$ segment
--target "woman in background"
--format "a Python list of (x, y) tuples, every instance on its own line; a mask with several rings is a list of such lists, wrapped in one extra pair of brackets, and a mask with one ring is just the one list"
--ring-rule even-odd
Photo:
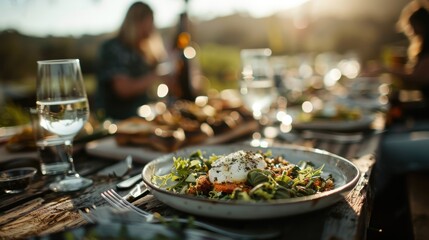
[(409, 43), (407, 54), (408, 54), (408, 61), (404, 68), (405, 69), (385, 69), (383, 71), (391, 74), (396, 77), (395, 80), (399, 89), (415, 89), (421, 91), (423, 98), (423, 109), (418, 109), (410, 114), (414, 115), (410, 117), (425, 118), (429, 118), (429, 11), (417, 1), (411, 1), (403, 10), (397, 24), (400, 31), (407, 36)]
[(403, 85), (412, 84), (427, 88), (429, 85), (429, 14), (428, 10), (416, 2), (413, 2), (405, 7), (398, 22), (398, 26), (401, 30), (408, 38), (410, 42), (408, 50), (408, 63), (404, 72), (396, 71), (392, 71), (390, 72), (397, 75), (404, 80)]
[(408, 62), (404, 69), (393, 70), (389, 69), (384, 71), (394, 75), (399, 83), (399, 87), (405, 89), (416, 89), (422, 91), (424, 107), (411, 106), (413, 110), (400, 107), (402, 111), (400, 119), (408, 121), (395, 121), (388, 125), (382, 135), (373, 174), (375, 181), (375, 195), (370, 228), (384, 230), (374, 234), (373, 239), (390, 239), (394, 238), (411, 239), (407, 234), (412, 231), (410, 221), (407, 186), (407, 174), (414, 172), (429, 171), (429, 155), (427, 149), (429, 145), (429, 138), (417, 137), (419, 132), (428, 131), (429, 127), (429, 122), (427, 118), (429, 114), (429, 91), (429, 15), (428, 10), (421, 6), (417, 1), (413, 1), (404, 8), (399, 19), (398, 25), (400, 29), (409, 39)]
[(153, 11), (148, 5), (142, 2), (136, 2), (129, 7), (121, 26), (116, 36), (103, 43), (99, 49), (97, 70), (97, 79), (98, 83), (95, 101), (94, 105), (98, 112), (101, 110), (103, 117), (115, 119), (124, 119), (133, 116), (137, 116), (137, 108), (149, 101), (148, 92), (157, 82), (163, 82), (170, 84), (172, 81), (164, 76), (162, 77), (157, 74), (156, 67), (166, 56), (166, 54), (163, 43), (155, 29)]

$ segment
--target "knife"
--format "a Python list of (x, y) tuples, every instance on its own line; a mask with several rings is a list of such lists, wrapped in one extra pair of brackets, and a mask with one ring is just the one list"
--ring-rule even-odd
[(128, 192), (129, 193), (122, 197), (127, 201), (131, 202), (145, 195), (147, 194), (145, 193), (149, 193), (149, 190), (146, 186), (143, 181), (140, 181), (137, 185)]
[(115, 164), (105, 168), (97, 173), (98, 176), (110, 176), (121, 177), (121, 178), (128, 175), (132, 169), (133, 167), (133, 163), (132, 156), (130, 155), (128, 155), (124, 160), (119, 162)]
[(136, 175), (120, 182), (116, 184), (116, 187), (119, 189), (127, 189), (133, 186), (139, 181), (143, 178), (142, 177), (141, 173), (140, 173)]

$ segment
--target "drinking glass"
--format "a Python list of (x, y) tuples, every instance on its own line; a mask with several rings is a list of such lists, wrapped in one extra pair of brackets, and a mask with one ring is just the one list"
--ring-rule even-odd
[(79, 59), (63, 59), (61, 60), (52, 60), (38, 61), (37, 89), (36, 104), (41, 126), (48, 131), (56, 135), (64, 143), (70, 167), (64, 177), (60, 180), (49, 185), (50, 189), (57, 192), (64, 192), (80, 190), (91, 185), (93, 180), (81, 177), (76, 171), (73, 161), (73, 139), (86, 123), (89, 116), (89, 106), (81, 72)]
[(40, 162), (40, 170), (43, 175), (62, 175), (68, 171), (70, 167), (70, 164), (65, 150), (65, 146), (62, 140), (56, 135), (48, 131), (40, 125), (40, 120), (39, 115), (36, 108), (29, 108), (30, 113), (32, 128), (34, 136), (38, 154)]
[(245, 49), (241, 50), (242, 72), (242, 78), (240, 82), (240, 93), (241, 93), (244, 105), (252, 112), (253, 116), (259, 123), (259, 131), (254, 133), (251, 145), (264, 146), (266, 143), (260, 131), (263, 132), (263, 128), (269, 124), (270, 120), (269, 113), (271, 106), (277, 99), (277, 91), (272, 69), (268, 58), (271, 56), (271, 49), (267, 48), (263, 48), (261, 49)]

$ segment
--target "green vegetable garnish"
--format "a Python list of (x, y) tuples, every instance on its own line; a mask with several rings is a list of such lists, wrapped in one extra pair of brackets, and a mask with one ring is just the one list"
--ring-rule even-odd
[[(190, 194), (200, 197), (214, 199), (248, 201), (265, 201), (277, 199), (285, 199), (311, 195), (330, 190), (334, 188), (334, 180), (330, 174), (326, 179), (322, 177), (324, 165), (320, 166), (316, 168), (312, 162), (301, 162), (295, 165), (289, 162), (282, 156), (273, 156), (270, 150), (264, 153), (257, 152), (262, 155), (267, 166), (265, 169), (249, 169), (246, 181), (237, 183), (211, 183), (208, 176), (208, 172), (213, 162), (224, 156), (222, 155), (212, 155), (207, 157), (199, 150), (190, 154), (188, 158), (181, 157), (173, 158), (173, 166), (171, 170), (168, 174), (160, 176), (155, 176), (152, 180), (156, 185), (169, 191), (182, 194)], [(215, 189), (215, 185), (221, 186)]]

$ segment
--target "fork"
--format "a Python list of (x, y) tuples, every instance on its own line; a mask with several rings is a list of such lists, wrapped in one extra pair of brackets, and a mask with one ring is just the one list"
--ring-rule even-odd
[[(160, 215), (155, 213), (155, 214), (145, 211), (135, 206), (123, 198), (115, 191), (115, 190), (111, 189), (101, 193), (101, 196), (113, 207), (117, 209), (127, 209), (136, 213), (144, 218), (147, 222), (152, 223), (171, 222), (186, 223), (190, 223), (190, 219), (175, 217), (163, 217)], [(202, 229), (208, 230), (214, 232), (227, 236), (238, 239), (270, 239), (277, 236), (281, 233), (268, 228), (263, 230), (259, 229), (254, 231), (250, 230), (242, 230), (229, 228), (222, 226), (215, 225), (200, 221), (196, 220), (191, 220), (192, 224)]]
[[(110, 206), (99, 206), (101, 207), (91, 208), (91, 211), (78, 209), (80, 214), (88, 223), (97, 224), (102, 224), (101, 238), (103, 238), (104, 234), (109, 238), (114, 238), (124, 230), (128, 233), (127, 237), (141, 239), (156, 239), (161, 236), (167, 239), (205, 239), (228, 240), (233, 240), (233, 238), (207, 231), (202, 230), (195, 228), (184, 229), (182, 233), (162, 225), (153, 224), (146, 222), (142, 222), (142, 217), (136, 213), (127, 209), (117, 209)], [(121, 229), (116, 228), (116, 226), (120, 225)], [(125, 226), (121, 224), (126, 224)]]

